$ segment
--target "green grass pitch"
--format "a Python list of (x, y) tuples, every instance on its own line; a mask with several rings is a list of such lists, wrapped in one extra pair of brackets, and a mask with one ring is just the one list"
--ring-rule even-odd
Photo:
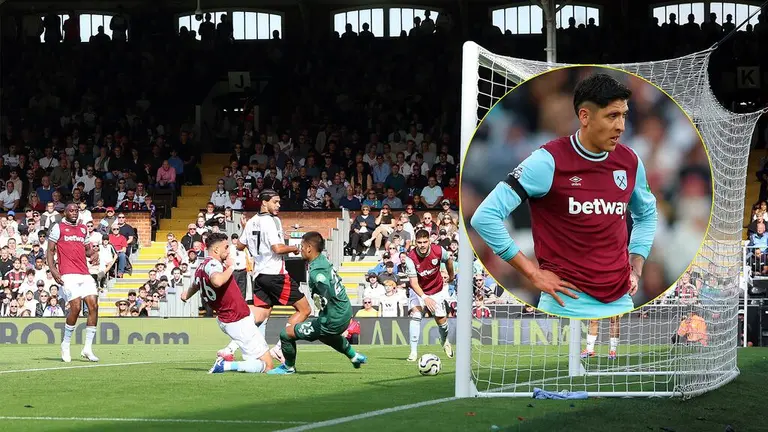
[[(3, 395), (0, 407), (0, 431), (68, 431), (111, 432), (129, 430), (173, 432), (178, 431), (271, 431), (293, 429), (332, 431), (490, 431), (495, 424), (502, 431), (629, 431), (723, 432), (728, 424), (737, 432), (767, 430), (765, 397), (768, 380), (768, 348), (740, 349), (739, 356), (740, 378), (720, 389), (687, 401), (666, 398), (644, 399), (595, 398), (581, 401), (541, 401), (525, 398), (472, 399), (448, 401), (318, 428), (313, 423), (453, 396), (455, 361), (446, 358), (438, 346), (421, 347), (420, 353), (436, 353), (443, 361), (443, 373), (434, 377), (420, 377), (415, 364), (403, 361), (408, 349), (404, 346), (359, 346), (359, 350), (369, 356), (369, 364), (356, 371), (342, 356), (323, 346), (300, 346), (296, 376), (267, 376), (241, 373), (207, 374), (219, 345), (204, 346), (198, 345), (144, 346), (94, 346), (102, 361), (97, 368), (75, 359), (67, 366), (58, 359), (58, 345), (4, 345), (0, 351), (0, 386)], [(72, 345), (73, 356), (81, 347)]]

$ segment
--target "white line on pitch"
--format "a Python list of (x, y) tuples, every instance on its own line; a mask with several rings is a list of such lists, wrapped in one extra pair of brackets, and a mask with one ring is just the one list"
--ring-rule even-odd
[(417, 403), (393, 407), (360, 414), (313, 423), (312, 423), (281, 430), (276, 432), (301, 432), (351, 422), (391, 413), (429, 406), (455, 400), (455, 397), (445, 398), (425, 401)]
[(20, 373), (27, 372), (49, 371), (58, 370), (78, 369), (85, 368), (108, 367), (112, 367), (134, 365), (140, 365), (153, 364), (157, 362), (130, 362), (128, 363), (104, 364), (90, 364), (86, 365), (66, 366), (57, 367), (39, 368), (24, 369), (14, 370), (0, 370), (0, 374)]
[(179, 419), (147, 418), (109, 418), (87, 417), (64, 417), (6, 416), (0, 416), (0, 420), (43, 421), (67, 421), (90, 422), (129, 422), (152, 423), (193, 423), (204, 424), (208, 423), (213, 424), (297, 424), (299, 425), (306, 424), (306, 422), (292, 421), (251, 420), (228, 420), (206, 419)]

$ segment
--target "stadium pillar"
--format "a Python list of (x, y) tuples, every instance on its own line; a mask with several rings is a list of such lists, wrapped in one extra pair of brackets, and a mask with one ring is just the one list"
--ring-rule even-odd
[(554, 0), (541, 0), (540, 5), (543, 11), (545, 23), (546, 39), (546, 46), (545, 50), (547, 54), (547, 63), (556, 63), (557, 59), (556, 27), (556, 16), (557, 12), (562, 6), (558, 8)]

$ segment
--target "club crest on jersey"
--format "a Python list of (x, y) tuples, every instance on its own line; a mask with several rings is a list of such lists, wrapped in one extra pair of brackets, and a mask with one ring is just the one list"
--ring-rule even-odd
[(432, 265), (437, 265), (438, 261), (438, 259), (432, 259), (431, 262)]
[(86, 229), (84, 228), (80, 228), (80, 229), (83, 235), (84, 234), (85, 236), (86, 232)]
[(626, 190), (628, 186), (627, 175), (625, 170), (613, 170), (613, 178), (616, 185), (622, 190)]

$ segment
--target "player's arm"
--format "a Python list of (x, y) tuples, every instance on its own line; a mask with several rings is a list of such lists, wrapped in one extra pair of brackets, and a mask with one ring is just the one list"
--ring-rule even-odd
[(280, 255), (293, 253), (298, 254), (300, 251), (300, 247), (287, 245), (282, 242), (279, 237), (276, 224), (263, 224), (262, 228), (269, 242), (272, 246), (271, 247), (272, 252)]
[(249, 221), (245, 221), (245, 216), (241, 216), (241, 222), (242, 230), (240, 235), (235, 245), (238, 251), (243, 251), (248, 249), (247, 243), (253, 229), (248, 225)]
[(629, 207), (633, 223), (629, 246), (629, 259), (632, 270), (638, 279), (641, 276), (644, 263), (648, 256), (652, 247), (657, 225), (658, 216), (655, 196), (651, 192), (644, 165), (638, 156), (638, 163), (635, 186), (634, 190), (630, 198)]
[(58, 224), (54, 224), (50, 229), (48, 236), (46, 255), (46, 262), (53, 278), (59, 285), (63, 285), (63, 281), (59, 270), (56, 264), (55, 259), (57, 252), (57, 244), (60, 234), (60, 229)]
[[(551, 186), (554, 174), (555, 164), (552, 155), (544, 149), (539, 149), (535, 151), (507, 176), (506, 180), (499, 183), (483, 201), (472, 216), (471, 225), (494, 253), (517, 268), (518, 266), (511, 261), (518, 255), (522, 255), (519, 248), (511, 237), (504, 224), (508, 216), (529, 197), (541, 197), (547, 194)], [(525, 271), (528, 266), (523, 266)]]
[[(232, 276), (234, 269), (234, 265), (229, 265), (225, 268), (219, 264), (214, 268), (210, 270), (209, 277), (210, 281), (213, 288), (219, 288), (223, 286)], [(210, 261), (208, 265), (211, 265)]]
[(529, 198), (538, 198), (546, 195), (551, 188), (556, 164), (551, 154), (543, 149), (538, 149), (527, 158), (502, 182), (485, 198), (471, 219), (471, 225), (496, 255), (506, 261), (531, 282), (537, 289), (550, 295), (563, 307), (564, 303), (558, 294), (558, 292), (573, 298), (579, 297), (569, 290), (579, 291), (575, 286), (561, 279), (553, 273), (541, 270), (521, 252), (509, 234), (504, 223), (509, 214)]
[(414, 262), (408, 257), (405, 258), (406, 270), (406, 274), (409, 279), (410, 285), (413, 290), (417, 295), (419, 297), (423, 299), (425, 298), (424, 292), (420, 286), (418, 282), (418, 275), (415, 266)]
[(200, 288), (199, 283), (197, 278), (196, 277), (193, 281), (192, 285), (186, 290), (182, 293), (180, 299), (184, 302), (185, 302), (199, 291)]

